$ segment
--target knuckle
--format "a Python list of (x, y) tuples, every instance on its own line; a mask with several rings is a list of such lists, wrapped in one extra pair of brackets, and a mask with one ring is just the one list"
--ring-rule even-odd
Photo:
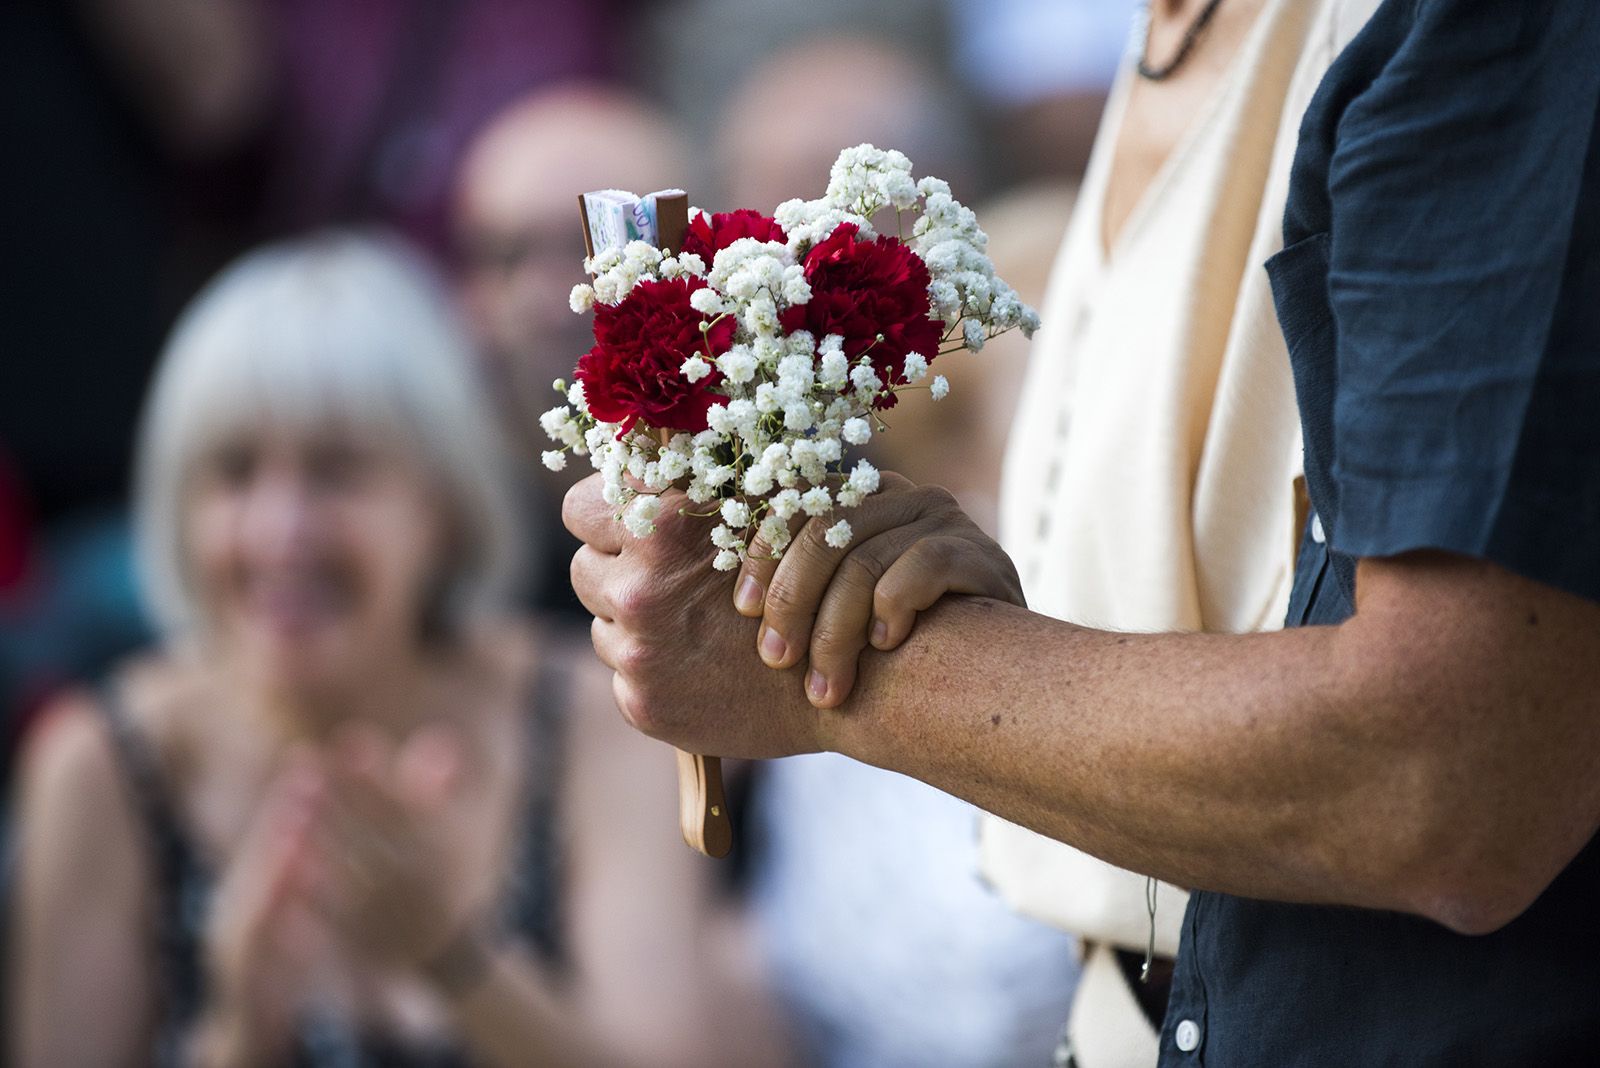
[(958, 502), (953, 493), (944, 487), (936, 485), (928, 485), (921, 488), (921, 500), (924, 510), (933, 514), (948, 516), (952, 513), (960, 514), (961, 510)]
[(902, 584), (891, 576), (878, 586), (874, 595), (874, 610), (875, 614), (886, 619), (898, 618), (910, 611), (906, 592)]
[(650, 584), (636, 581), (627, 583), (617, 590), (613, 600), (615, 615), (618, 621), (630, 626), (636, 625), (651, 618), (659, 608), (661, 599), (655, 587)]
[(845, 557), (837, 568), (834, 585), (843, 590), (873, 590), (885, 569), (884, 561), (873, 551), (864, 548)]
[(653, 710), (638, 688), (620, 674), (615, 678), (613, 687), (614, 697), (619, 711), (626, 722), (635, 729), (647, 734), (652, 734), (655, 724), (651, 714)]
[(562, 498), (561, 516), (564, 526), (574, 533), (581, 524), (585, 511), (587, 500), (594, 494), (594, 488), (589, 479), (583, 479), (571, 485)]
[(865, 628), (838, 621), (825, 621), (818, 624), (812, 636), (811, 650), (813, 659), (833, 660), (847, 658), (865, 645)]
[(792, 570), (782, 569), (774, 575), (768, 587), (766, 598), (766, 612), (769, 617), (782, 617), (787, 618), (802, 614), (808, 614), (812, 606), (802, 604), (803, 595), (796, 575)]
[(627, 640), (620, 645), (614, 654), (614, 669), (620, 674), (630, 679), (634, 679), (646, 677), (653, 660), (650, 648), (646, 643), (638, 640)]

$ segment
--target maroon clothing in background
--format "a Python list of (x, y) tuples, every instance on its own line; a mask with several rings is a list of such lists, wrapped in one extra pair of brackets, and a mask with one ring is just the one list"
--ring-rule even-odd
[(619, 24), (613, 17), (619, 5), (603, 0), (364, 0), (354, 3), (329, 3), (325, 0), (273, 0), (267, 12), (277, 48), (281, 98), (268, 152), (263, 205), (269, 232), (295, 231), (330, 222), (373, 219), (395, 226), (438, 255), (446, 248), (449, 184), (471, 137), (491, 116), (526, 91), (563, 80), (610, 75)]

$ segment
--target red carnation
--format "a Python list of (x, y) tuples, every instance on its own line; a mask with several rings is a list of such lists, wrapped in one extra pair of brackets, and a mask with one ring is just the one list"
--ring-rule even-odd
[[(901, 241), (883, 235), (871, 242), (859, 240), (857, 226), (844, 222), (824, 241), (811, 248), (803, 266), (813, 294), (809, 303), (788, 308), (780, 318), (784, 331), (809, 330), (819, 341), (829, 333), (843, 336), (843, 351), (852, 363), (864, 352), (868, 353), (879, 377), (891, 384), (903, 383), (904, 357), (913, 351), (932, 361), (937, 354), (943, 334), (943, 323), (929, 317), (929, 272), (924, 262)], [(878, 406), (892, 407), (897, 398), (887, 393)]]
[(595, 346), (579, 359), (575, 378), (582, 383), (589, 410), (598, 420), (621, 424), (624, 433), (640, 420), (654, 428), (693, 432), (707, 429), (706, 410), (723, 399), (709, 389), (722, 377), (713, 367), (712, 373), (692, 384), (680, 371), (683, 361), (697, 354), (709, 360), (729, 349), (736, 329), (732, 318), (724, 318), (703, 333), (700, 326), (709, 319), (690, 306), (689, 295), (706, 284), (698, 279), (639, 282), (619, 305), (597, 304), (594, 328)]
[(787, 242), (787, 236), (782, 227), (772, 218), (750, 209), (742, 209), (729, 213), (717, 213), (708, 217), (702, 213), (695, 216), (690, 223), (682, 244), (682, 252), (700, 255), (709, 269), (716, 254), (740, 238), (752, 238), (762, 241)]

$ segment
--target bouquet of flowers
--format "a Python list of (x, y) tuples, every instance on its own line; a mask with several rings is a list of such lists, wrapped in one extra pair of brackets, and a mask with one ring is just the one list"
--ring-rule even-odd
[[(904, 392), (927, 389), (936, 402), (948, 394), (948, 381), (929, 370), (936, 358), (962, 348), (978, 352), (990, 338), (1016, 327), (1031, 337), (1039, 319), (995, 273), (974, 213), (953, 198), (947, 183), (931, 176), (916, 180), (905, 154), (864, 144), (840, 153), (822, 199), (786, 201), (770, 216), (748, 209), (715, 214), (690, 209), (681, 240), (626, 239), (628, 234), (654, 235), (656, 199), (621, 196), (635, 213), (588, 229), (600, 235), (584, 265), (593, 282), (574, 287), (570, 302), (575, 313), (594, 312), (594, 346), (578, 360), (574, 383), (556, 382), (567, 401), (543, 413), (542, 427), (558, 446), (542, 455), (545, 465), (560, 470), (571, 453), (586, 457), (604, 475), (606, 499), (635, 537), (652, 533), (662, 491), (678, 485), (704, 516), (721, 518), (711, 531), (715, 569), (737, 569), (757, 538), (776, 557), (787, 546), (794, 517), (836, 516), (878, 489), (879, 474), (867, 460), (848, 461), (847, 449), (867, 444)], [(841, 548), (852, 538), (849, 521), (841, 516), (828, 528), (828, 543)], [(597, 208), (618, 208), (615, 190), (593, 196)], [(894, 233), (875, 230), (893, 211)]]

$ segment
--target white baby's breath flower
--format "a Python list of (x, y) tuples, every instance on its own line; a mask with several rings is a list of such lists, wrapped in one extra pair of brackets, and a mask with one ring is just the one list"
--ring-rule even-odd
[(783, 298), (789, 305), (803, 305), (810, 301), (813, 292), (804, 274), (803, 269), (797, 265), (786, 269), (783, 285)]
[(737, 552), (731, 549), (722, 549), (713, 560), (712, 565), (715, 570), (724, 572), (735, 570), (740, 564), (741, 560)]
[(849, 368), (848, 361), (844, 353), (837, 349), (823, 351), (820, 362), (820, 378), (822, 386), (831, 390), (838, 390), (848, 382)]
[(548, 450), (541, 453), (541, 460), (545, 467), (552, 471), (558, 472), (564, 469), (567, 463), (567, 454), (562, 451)]
[(832, 510), (832, 500), (827, 488), (823, 486), (815, 486), (802, 495), (800, 502), (801, 506), (808, 516), (816, 517), (826, 514)]
[(699, 355), (695, 355), (685, 360), (680, 367), (680, 372), (691, 383), (695, 383), (708, 376), (712, 369), (710, 364)]
[(764, 414), (770, 414), (779, 410), (781, 405), (778, 388), (773, 382), (763, 382), (757, 386), (754, 396), (754, 402), (757, 410)]
[(630, 533), (641, 538), (649, 535), (655, 531), (654, 521), (659, 514), (661, 504), (658, 497), (651, 495), (638, 495), (624, 513), (623, 521)]
[(870, 439), (872, 435), (871, 425), (867, 419), (859, 417), (855, 417), (845, 421), (841, 433), (843, 440), (852, 445), (865, 445)]
[(595, 292), (593, 286), (581, 283), (574, 286), (569, 295), (569, 306), (574, 313), (583, 314), (592, 310), (595, 302)]
[(742, 529), (749, 525), (751, 517), (750, 509), (746, 503), (737, 499), (729, 499), (723, 502), (720, 512), (723, 521), (729, 528)]
[(827, 530), (825, 534), (825, 540), (828, 545), (834, 548), (843, 548), (848, 545), (852, 537), (852, 530), (848, 520), (841, 519)]
[(982, 350), (986, 341), (986, 333), (982, 323), (973, 319), (967, 319), (963, 325), (963, 340), (967, 349), (975, 353)]
[(690, 296), (689, 300), (691, 308), (704, 315), (718, 315), (724, 311), (722, 299), (714, 289), (707, 287), (703, 287), (695, 290)]
[(729, 550), (734, 549), (743, 544), (737, 532), (725, 524), (718, 524), (711, 533), (711, 539), (716, 548)]
[(689, 457), (675, 451), (666, 451), (661, 454), (659, 462), (659, 470), (664, 483), (670, 484), (682, 478), (689, 473), (691, 465)]
[(936, 375), (930, 386), (930, 390), (931, 396), (934, 401), (939, 401), (943, 399), (948, 395), (950, 388), (949, 383), (946, 377), (942, 375)]
[(907, 383), (914, 384), (926, 376), (928, 368), (928, 361), (921, 353), (911, 352), (906, 355), (903, 362), (903, 374)]
[(743, 480), (743, 488), (746, 493), (756, 496), (763, 496), (772, 490), (774, 483), (774, 478), (771, 469), (761, 464), (756, 464), (746, 471)]
[(736, 346), (716, 358), (717, 367), (730, 382), (741, 385), (749, 383), (754, 377), (757, 363), (754, 357), (747, 348)]
[(848, 480), (849, 488), (864, 496), (876, 492), (880, 484), (880, 472), (868, 461), (863, 459), (858, 461), (852, 470)]
[(786, 488), (772, 497), (769, 506), (772, 514), (785, 521), (793, 517), (802, 508), (802, 497), (799, 491), (793, 488)]
[(758, 528), (758, 533), (760, 537), (776, 555), (780, 555), (790, 542), (792, 538), (786, 521), (774, 514), (769, 513), (761, 522)]

